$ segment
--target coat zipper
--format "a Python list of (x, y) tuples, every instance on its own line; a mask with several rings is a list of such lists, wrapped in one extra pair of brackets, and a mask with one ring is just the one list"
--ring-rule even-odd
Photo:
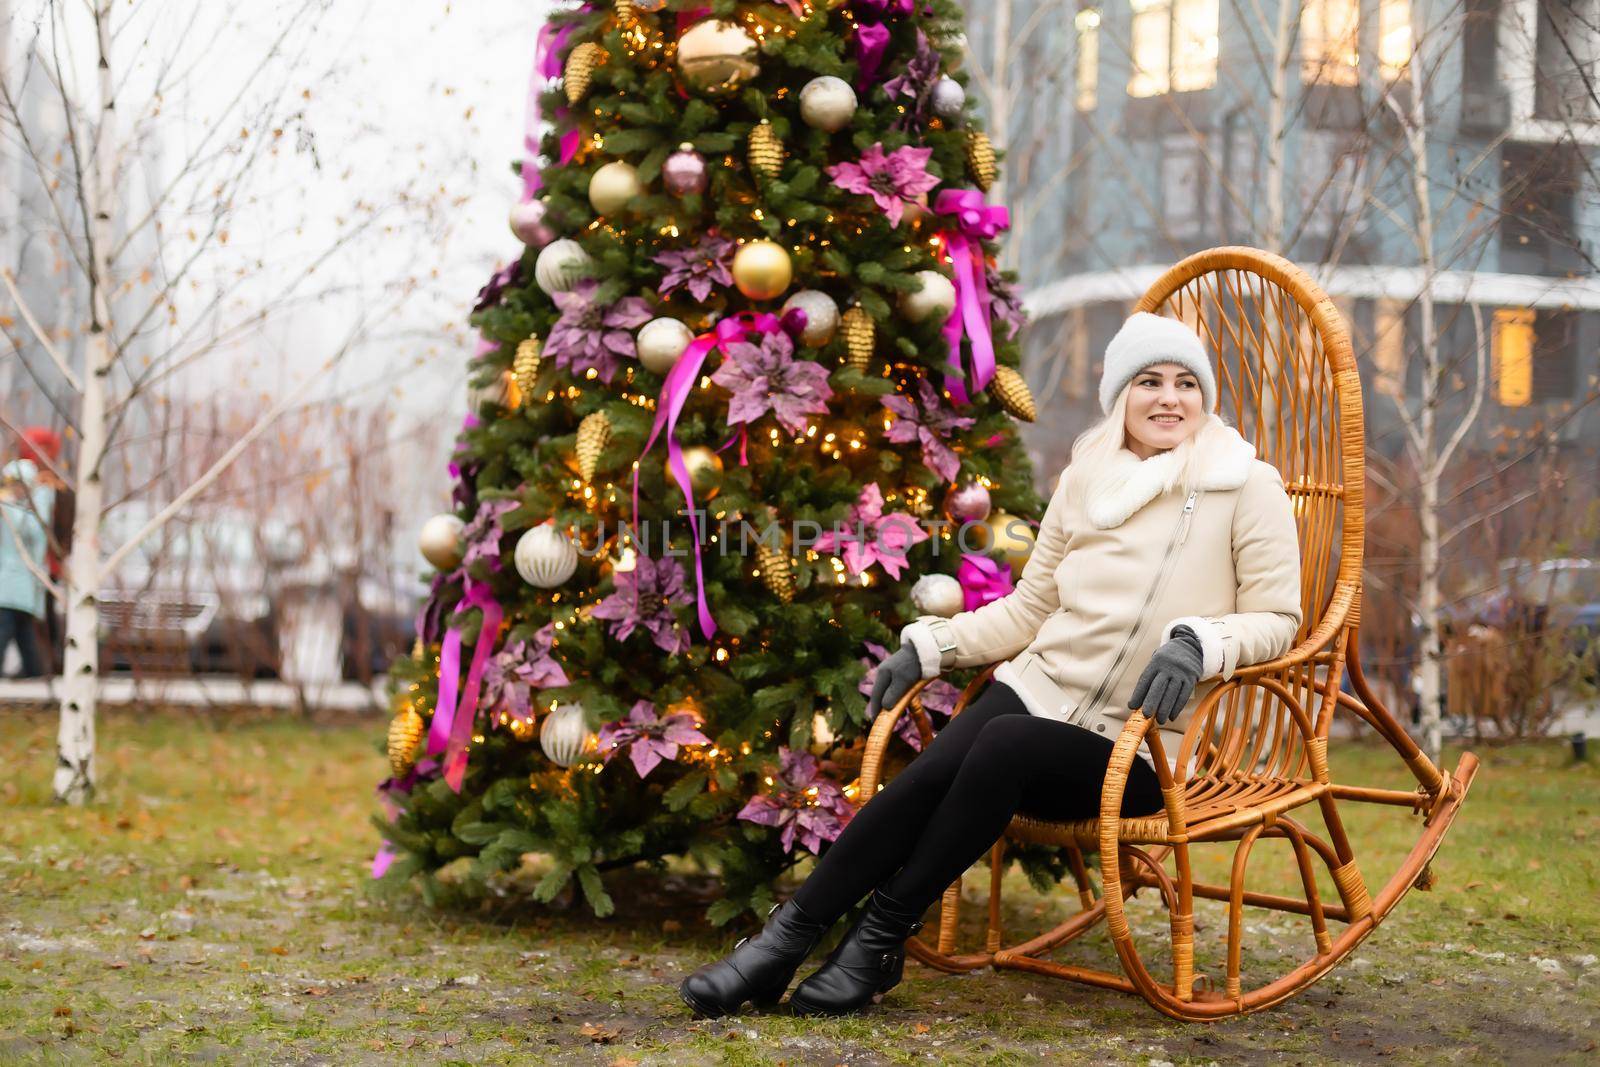
[(1147, 623), (1151, 607), (1159, 592), (1165, 585), (1176, 557), (1175, 549), (1186, 541), (1199, 493), (1196, 489), (1188, 497), (1179, 520), (1174, 529), (1157, 575), (1146, 593), (1135, 627), (1127, 634), (1110, 667), (1091, 695), (1087, 712), (1081, 701), (1068, 720), (1080, 724), (1090, 716), (1098, 712), (1111, 686), (1120, 679), (1123, 662), (1129, 649), (1142, 635)]

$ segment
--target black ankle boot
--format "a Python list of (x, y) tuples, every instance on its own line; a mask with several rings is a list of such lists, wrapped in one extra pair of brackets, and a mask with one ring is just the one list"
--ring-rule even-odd
[(714, 963), (703, 966), (687, 977), (680, 985), (680, 996), (699, 1016), (714, 1017), (734, 1013), (748, 1000), (760, 1007), (769, 1007), (779, 1001), (798, 967), (825, 933), (828, 925), (813, 919), (800, 910), (792, 899), (774, 906), (764, 927), (756, 936), (741, 939), (728, 956)]
[(801, 982), (791, 995), (789, 1005), (799, 1015), (842, 1014), (857, 1011), (900, 982), (905, 956), (904, 942), (923, 928), (919, 914), (880, 891), (874, 891), (863, 914), (819, 969)]

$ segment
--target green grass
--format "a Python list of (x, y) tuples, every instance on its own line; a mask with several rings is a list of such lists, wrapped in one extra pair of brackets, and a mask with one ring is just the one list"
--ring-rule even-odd
[[(675, 994), (683, 974), (722, 953), (748, 929), (712, 930), (698, 919), (715, 886), (688, 866), (661, 880), (623, 873), (608, 877), (619, 911), (610, 920), (506, 899), (470, 915), (369, 898), (366, 867), (376, 839), (367, 821), (383, 762), (372, 747), (382, 723), (315, 725), (278, 717), (116, 712), (101, 719), (101, 798), (86, 810), (57, 807), (48, 798), (55, 723), (46, 714), (0, 711), (0, 747), (9, 765), (0, 792), (0, 1063), (153, 1062), (681, 1063), (1116, 1062), (1351, 1061), (1590, 1062), (1600, 1035), (1600, 772), (1553, 744), (1489, 750), (1469, 801), (1435, 863), (1439, 888), (1412, 895), (1332, 976), (1277, 1010), (1209, 1027), (1172, 1023), (1134, 998), (1006, 971), (947, 976), (908, 964), (907, 981), (867, 1014), (819, 1023), (773, 1014), (694, 1022)], [(1417, 822), (1401, 810), (1348, 805), (1347, 825), (1374, 890), (1409, 847)], [(1248, 911), (1245, 982), (1262, 981), (1305, 955), (1310, 926), (1298, 917)], [(1333, 759), (1338, 778), (1405, 788), (1405, 770), (1383, 749), (1336, 744)], [(1007, 929), (1029, 931), (1074, 907), (1070, 892), (1040, 898), (1014, 873), (1007, 882)], [(1203, 904), (1196, 935), (1203, 969), (1220, 980), (1224, 927), (1214, 906)], [(1264, 888), (1292, 885), (1284, 845), (1263, 841), (1251, 860)], [(1130, 910), (1157, 966), (1161, 915), (1145, 894)], [(1061, 951), (1059, 959), (1114, 966), (1099, 931)], [(985, 879), (971, 874), (966, 917), (976, 931)], [(1214, 875), (1232, 856), (1215, 846), (1201, 866)]]

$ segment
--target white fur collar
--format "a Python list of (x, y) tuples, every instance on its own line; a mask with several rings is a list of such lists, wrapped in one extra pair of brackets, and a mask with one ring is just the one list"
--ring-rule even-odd
[[(1148, 502), (1161, 494), (1175, 473), (1175, 451), (1164, 452), (1143, 460), (1124, 447), (1102, 469), (1091, 474), (1085, 494), (1086, 514), (1097, 529), (1107, 529), (1119, 526)], [(1214, 414), (1196, 439), (1201, 473), (1199, 488), (1209, 491), (1235, 489), (1245, 484), (1256, 449), (1235, 430)]]

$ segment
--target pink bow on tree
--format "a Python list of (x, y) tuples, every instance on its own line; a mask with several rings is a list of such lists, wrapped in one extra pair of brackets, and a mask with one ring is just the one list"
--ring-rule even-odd
[[(993, 313), (986, 279), (987, 265), (981, 241), (991, 240), (1010, 225), (1009, 210), (1003, 206), (986, 206), (981, 191), (945, 189), (935, 198), (934, 213), (950, 217), (953, 223), (940, 231), (940, 238), (951, 259), (957, 301), (945, 328), (950, 362), (957, 374), (946, 376), (946, 387), (958, 404), (970, 403), (968, 388), (974, 394), (983, 390), (994, 377), (996, 363), (990, 321)], [(961, 354), (962, 336), (967, 338), (973, 358), (970, 376), (963, 373)]]

